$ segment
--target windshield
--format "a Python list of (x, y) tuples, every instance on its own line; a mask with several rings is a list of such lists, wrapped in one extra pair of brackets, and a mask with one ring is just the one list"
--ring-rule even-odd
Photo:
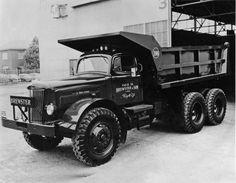
[(109, 61), (107, 57), (101, 56), (95, 56), (91, 57), (85, 57), (81, 59), (78, 63), (77, 68), (77, 74), (81, 72), (88, 72), (90, 71), (95, 72), (99, 72), (108, 73), (109, 69)]

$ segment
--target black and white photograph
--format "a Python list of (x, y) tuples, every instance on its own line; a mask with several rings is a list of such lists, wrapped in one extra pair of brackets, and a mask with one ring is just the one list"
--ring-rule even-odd
[(236, 183), (235, 88), (235, 0), (0, 0), (0, 183), (176, 183)]

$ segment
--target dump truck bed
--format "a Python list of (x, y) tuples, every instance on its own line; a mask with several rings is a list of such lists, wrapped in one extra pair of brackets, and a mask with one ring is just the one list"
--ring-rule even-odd
[(160, 79), (160, 84), (162, 88), (166, 88), (183, 85), (185, 84), (203, 81), (204, 80), (208, 80), (215, 79), (226, 76), (228, 72), (227, 71), (228, 67), (227, 66), (227, 45), (220, 46), (200, 46), (182, 47), (162, 48), (162, 55), (160, 58), (158, 75)]

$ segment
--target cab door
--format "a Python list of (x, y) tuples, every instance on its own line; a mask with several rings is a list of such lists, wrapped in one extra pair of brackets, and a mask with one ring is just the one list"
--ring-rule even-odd
[(117, 103), (118, 105), (133, 104), (138, 103), (143, 101), (143, 91), (141, 83), (141, 78), (137, 71), (137, 61), (135, 57), (128, 55), (119, 54), (119, 55), (114, 56), (112, 60), (112, 72), (111, 70), (112, 76), (112, 97), (113, 101)]

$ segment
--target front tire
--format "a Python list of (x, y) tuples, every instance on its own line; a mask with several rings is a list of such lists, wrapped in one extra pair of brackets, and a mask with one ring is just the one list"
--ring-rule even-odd
[(216, 89), (211, 89), (207, 94), (206, 98), (206, 102), (208, 117), (208, 124), (212, 125), (216, 125), (220, 124), (223, 120), (225, 116), (226, 111), (226, 107), (227, 103), (226, 98), (224, 92), (220, 89), (214, 88)]
[(26, 133), (28, 132), (23, 132), (23, 134), (24, 138), (29, 145), (34, 148), (38, 150), (44, 151), (45, 150), (49, 150), (54, 148), (62, 141), (63, 137), (46, 137), (38, 135), (32, 134)]
[(95, 108), (88, 111), (82, 118), (76, 129), (76, 133), (72, 139), (73, 150), (76, 157), (78, 159), (87, 165), (92, 166), (100, 165), (105, 163), (109, 161), (112, 157), (116, 151), (119, 145), (121, 138), (121, 129), (120, 124), (117, 117), (111, 110), (104, 108)]

